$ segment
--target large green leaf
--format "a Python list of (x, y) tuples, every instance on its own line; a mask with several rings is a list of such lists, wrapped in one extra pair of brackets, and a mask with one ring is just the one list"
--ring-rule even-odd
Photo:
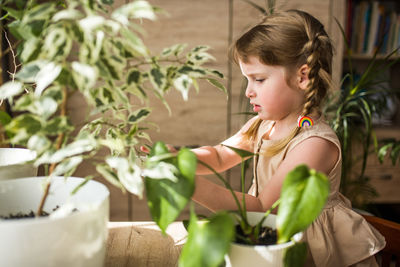
[(143, 174), (145, 177), (145, 185), (147, 196), (148, 205), (153, 219), (158, 225), (163, 232), (165, 232), (168, 225), (176, 219), (190, 200), (194, 192), (194, 182), (197, 159), (193, 152), (187, 149), (181, 149), (179, 152), (177, 157), (171, 157), (165, 144), (158, 142), (152, 149), (150, 153), (150, 157), (147, 163), (147, 168), (153, 169), (162, 164), (173, 164), (177, 170), (174, 174), (176, 178), (176, 182), (167, 177), (163, 179), (158, 176), (158, 174), (153, 177), (152, 172), (147, 172), (144, 170)]
[(301, 243), (296, 243), (292, 246), (285, 249), (283, 258), (284, 264), (285, 267), (295, 267), (304, 266), (307, 256), (307, 243), (303, 242), (299, 242)]
[(188, 239), (182, 250), (179, 261), (179, 267), (217, 267), (223, 262), (224, 256), (229, 251), (230, 245), (234, 237), (234, 224), (232, 216), (225, 212), (220, 212), (214, 215), (205, 221), (198, 221), (196, 216), (192, 211), (188, 231)]
[(293, 235), (306, 229), (318, 216), (322, 210), (327, 200), (329, 193), (329, 181), (325, 175), (307, 167), (306, 165), (300, 165), (287, 174), (281, 190), (281, 202), (279, 206), (277, 217), (278, 243), (283, 243), (289, 241)]

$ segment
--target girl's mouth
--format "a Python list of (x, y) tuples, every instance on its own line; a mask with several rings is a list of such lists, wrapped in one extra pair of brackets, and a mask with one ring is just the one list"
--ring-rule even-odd
[(261, 111), (261, 106), (259, 105), (253, 104), (253, 111), (257, 113)]

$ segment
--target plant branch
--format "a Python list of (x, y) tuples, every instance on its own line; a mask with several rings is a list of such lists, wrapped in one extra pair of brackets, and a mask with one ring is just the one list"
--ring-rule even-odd
[[(43, 208), (49, 193), (50, 188), (51, 184), (51, 180), (49, 180), (46, 185), (45, 188), (41, 201), (38, 208), (36, 216), (40, 216), (43, 212)], [(66, 116), (67, 112), (67, 89), (65, 86), (63, 89), (63, 99), (60, 108), (60, 115), (62, 116)], [(57, 150), (61, 148), (65, 135), (64, 133), (60, 133), (57, 137), (56, 142), (56, 148)], [(52, 173), (57, 165), (57, 163), (52, 163), (49, 168), (48, 176), (49, 175), (50, 177)]]

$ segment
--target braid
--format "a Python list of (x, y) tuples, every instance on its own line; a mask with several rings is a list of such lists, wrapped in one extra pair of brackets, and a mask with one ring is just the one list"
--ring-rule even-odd
[[(303, 51), (304, 55), (308, 55), (306, 59), (306, 63), (309, 68), (308, 79), (309, 77), (309, 83), (305, 93), (305, 102), (302, 113), (303, 116), (307, 115), (311, 113), (315, 110), (319, 111), (318, 107), (322, 101), (322, 100), (331, 86), (331, 69), (330, 64), (325, 64), (323, 53), (325, 53), (331, 49), (330, 42), (328, 36), (324, 32), (322, 27), (321, 31), (317, 32), (314, 36), (309, 36), (309, 40), (304, 46)], [(308, 30), (307, 34), (311, 34)]]

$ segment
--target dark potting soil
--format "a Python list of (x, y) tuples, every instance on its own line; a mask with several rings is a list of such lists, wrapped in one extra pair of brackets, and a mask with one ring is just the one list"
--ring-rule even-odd
[[(276, 229), (273, 229), (269, 227), (263, 227), (260, 232), (256, 240), (255, 241), (255, 245), (275, 245), (277, 242), (277, 233)], [(238, 238), (238, 235), (243, 236), (244, 234), (240, 226), (238, 224), (236, 227), (236, 232), (235, 243), (243, 244), (247, 243), (240, 238)]]
[[(6, 216), (0, 215), (0, 219), (6, 220), (21, 219), (32, 218), (36, 217), (36, 215), (34, 211), (29, 211), (31, 212), (20, 212), (12, 214), (10, 214)], [(42, 211), (42, 215), (41, 213), (40, 217), (45, 217), (49, 216), (51, 212)], [(56, 211), (59, 207), (60, 206), (56, 206), (52, 211), (52, 212)], [(74, 209), (73, 212), (77, 211), (78, 210)]]

